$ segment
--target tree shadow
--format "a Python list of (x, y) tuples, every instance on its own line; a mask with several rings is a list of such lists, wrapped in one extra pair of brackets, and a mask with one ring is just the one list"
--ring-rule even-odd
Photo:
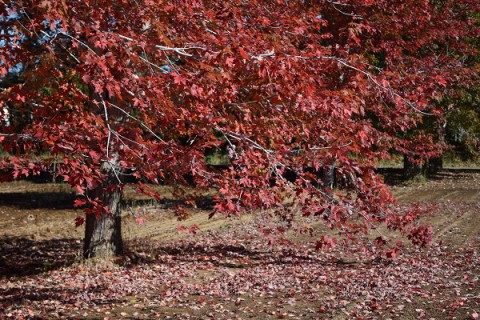
[[(37, 303), (43, 303), (46, 301), (56, 301), (61, 302), (62, 306), (60, 313), (54, 316), (52, 315), (47, 316), (44, 311), (39, 315), (29, 315), (26, 319), (49, 319), (53, 318), (78, 319), (78, 317), (72, 317), (67, 315), (73, 306), (78, 303), (79, 298), (85, 300), (97, 306), (106, 305), (110, 305), (119, 299), (105, 295), (102, 298), (90, 297), (90, 293), (105, 290), (101, 287), (94, 287), (86, 290), (78, 286), (73, 286), (67, 289), (48, 285), (46, 286), (37, 286), (33, 283), (15, 282), (12, 286), (0, 294), (0, 316), (2, 316), (2, 308), (7, 309), (12, 306), (16, 309), (27, 308), (32, 304)], [(93, 317), (87, 319), (98, 319)], [(20, 318), (25, 319), (25, 317)]]
[[(40, 208), (51, 209), (74, 209), (74, 200), (78, 198), (78, 195), (74, 192), (60, 192), (46, 191), (44, 192), (22, 192), (0, 193), (0, 206), (14, 206), (20, 209), (36, 209)], [(181, 199), (175, 199), (165, 198), (160, 201), (157, 201), (153, 199), (126, 199), (122, 202), (124, 206), (138, 206), (155, 204), (162, 208), (171, 208), (180, 205), (188, 207), (192, 207), (191, 203), (186, 205), (186, 201)], [(209, 210), (213, 209), (214, 205), (213, 197), (209, 196), (195, 199), (195, 207), (205, 210)]]
[(13, 192), (11, 193), (0, 193), (0, 206), (14, 206), (21, 209), (44, 208), (67, 209), (74, 209), (73, 203), (77, 196), (75, 193), (71, 192)]
[[(472, 174), (480, 173), (480, 168), (444, 168), (437, 172), (427, 174), (426, 179), (429, 180), (439, 181), (452, 178), (457, 179), (464, 179), (472, 176)], [(394, 186), (400, 185), (406, 183), (409, 179), (405, 177), (404, 170), (403, 168), (384, 167), (386, 168), (378, 168), (376, 172), (383, 176), (384, 181), (387, 185)]]
[(39, 241), (35, 241), (24, 238), (10, 237), (0, 239), (0, 278), (4, 277), (8, 278), (35, 275), (71, 265), (79, 259), (79, 255), (81, 244), (78, 239), (58, 239)]
[(184, 263), (203, 261), (220, 261), (229, 258), (243, 258), (248, 257), (253, 260), (259, 259), (262, 252), (247, 249), (242, 245), (235, 246), (229, 245), (221, 245), (207, 246), (200, 244), (183, 243), (174, 245), (162, 243), (155, 245), (143, 239), (131, 240), (126, 244), (126, 257), (129, 259), (127, 263), (134, 265), (164, 263), (163, 257), (167, 256), (177, 262), (186, 262)]
[[(177, 206), (192, 207), (192, 204), (186, 203), (186, 201), (182, 199), (163, 198), (159, 201), (152, 199), (125, 199), (123, 202), (124, 205), (129, 206), (142, 206), (155, 204), (160, 208), (164, 209), (173, 208)], [(212, 196), (205, 196), (194, 199), (195, 205), (196, 208), (204, 210), (212, 210), (215, 204), (214, 200)]]
[(242, 245), (221, 245), (223, 244), (212, 245), (188, 243), (176, 244), (172, 245), (168, 244), (162, 244), (155, 246), (144, 241), (137, 241), (128, 244), (127, 256), (131, 259), (129, 262), (132, 266), (144, 264), (157, 264), (165, 263), (164, 257), (169, 256), (168, 263), (190, 263), (205, 262), (217, 267), (236, 268), (247, 268), (259, 265), (273, 265), (308, 264), (313, 264), (325, 266), (330, 265), (342, 265), (347, 268), (356, 266), (359, 262), (353, 262), (345, 261), (341, 258), (320, 256), (305, 255), (300, 252), (286, 248), (279, 250), (272, 250), (250, 249)]
[(405, 177), (403, 168), (380, 168), (376, 170), (378, 174), (382, 175), (385, 183), (386, 184), (390, 186), (394, 186), (399, 185), (406, 182), (407, 180)]

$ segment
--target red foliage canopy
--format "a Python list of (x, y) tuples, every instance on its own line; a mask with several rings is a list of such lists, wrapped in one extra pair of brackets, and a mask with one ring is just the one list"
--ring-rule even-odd
[[(441, 116), (441, 110), (436, 106), (446, 88), (456, 85), (468, 85), (471, 79), (469, 38), (480, 36), (478, 26), (472, 16), (479, 6), (476, 0), (435, 1), (389, 0), (302, 1), (298, 0), (155, 1), (147, 0), (97, 1), (53, 0), (34, 1), (10, 0), (1, 3), (0, 74), (3, 78), (0, 102), (4, 118), (1, 137), (3, 149), (16, 155), (2, 159), (1, 167), (14, 167), (15, 177), (35, 173), (49, 165), (38, 157), (45, 150), (60, 158), (59, 171), (66, 181), (83, 193), (101, 187), (107, 190), (121, 184), (123, 174), (132, 174), (143, 181), (179, 186), (188, 184), (186, 174), (191, 175), (198, 190), (217, 188), (216, 210), (235, 214), (243, 207), (285, 210), (285, 204), (292, 202), (300, 207), (304, 215), (319, 215), (330, 225), (352, 233), (363, 231), (374, 223), (386, 221), (395, 227), (402, 226), (409, 217), (396, 215), (387, 208), (393, 199), (375, 171), (375, 160), (388, 158), (391, 149), (436, 153), (432, 138), (419, 130), (412, 140), (404, 140), (405, 133), (415, 129), (425, 116)], [(330, 165), (335, 165), (344, 190), (333, 192), (322, 186), (314, 172)], [(232, 164), (225, 170), (213, 169), (205, 162), (205, 153), (215, 148), (225, 148)], [(16, 67), (22, 69), (17, 79), (6, 85)], [(103, 170), (106, 163), (115, 170)], [(138, 191), (147, 191), (146, 185), (141, 185)], [(118, 181), (109, 178), (113, 171)], [(285, 179), (287, 173), (296, 177)]]

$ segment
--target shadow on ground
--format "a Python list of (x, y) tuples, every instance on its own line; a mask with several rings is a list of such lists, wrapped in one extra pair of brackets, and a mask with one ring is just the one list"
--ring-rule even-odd
[[(23, 209), (35, 209), (39, 208), (52, 209), (74, 209), (74, 200), (79, 196), (73, 192), (47, 192), (20, 192), (0, 193), (0, 206), (14, 206)], [(179, 205), (185, 205), (185, 200), (181, 200), (165, 198), (159, 202), (152, 199), (125, 199), (123, 203), (126, 206), (136, 206), (151, 205), (153, 202), (163, 208), (170, 208)], [(212, 196), (206, 196), (206, 197), (195, 199), (195, 206), (200, 209), (207, 210), (213, 209), (214, 204)], [(191, 207), (191, 205), (186, 205), (187, 207)]]
[(78, 239), (57, 239), (41, 241), (35, 241), (23, 238), (11, 238), (0, 239), (0, 278), (4, 277), (8, 278), (35, 275), (52, 270), (68, 266), (78, 260), (81, 244)]
[[(480, 169), (476, 168), (445, 168), (436, 173), (428, 174), (427, 180), (441, 181), (454, 175), (456, 180), (468, 178), (472, 174), (476, 173), (480, 173)], [(377, 173), (383, 176), (384, 181), (387, 185), (394, 186), (401, 185), (409, 182), (409, 179), (405, 177), (403, 168), (390, 168), (381, 168), (377, 169)]]
[[(324, 265), (343, 265), (348, 268), (359, 263), (356, 261), (346, 261), (340, 258), (334, 256), (322, 257), (316, 257), (309, 255), (304, 255), (293, 249), (285, 248), (278, 250), (272, 250), (272, 248), (255, 249), (251, 249), (241, 245), (212, 245), (193, 243), (184, 243), (166, 244), (158, 243), (158, 246), (141, 240), (128, 243), (127, 248), (127, 256), (131, 265), (152, 264), (172, 263), (191, 263), (204, 262), (217, 267), (244, 269), (256, 266), (273, 265), (307, 264)], [(370, 263), (382, 263), (383, 259), (367, 261)]]
[(76, 197), (76, 193), (58, 192), (14, 192), (10, 193), (0, 193), (0, 206), (15, 206), (22, 209), (42, 208), (57, 209), (73, 209), (73, 204)]

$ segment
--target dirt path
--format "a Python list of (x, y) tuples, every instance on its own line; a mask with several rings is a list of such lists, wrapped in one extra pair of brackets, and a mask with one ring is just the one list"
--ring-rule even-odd
[(417, 202), (430, 204), (434, 204), (437, 211), (433, 216), (426, 219), (430, 224), (434, 226), (434, 240), (446, 243), (455, 247), (474, 242), (480, 243), (480, 173), (474, 173), (467, 174), (463, 173), (457, 173), (445, 172), (436, 176), (435, 179), (427, 182), (393, 187), (392, 190), (397, 200), (401, 203), (410, 203)]
[(444, 201), (461, 202), (476, 202), (480, 201), (480, 173), (462, 173), (442, 172), (433, 177), (433, 179), (422, 183), (409, 183), (392, 187), (392, 191), (396, 198), (400, 202), (407, 203), (427, 201), (430, 202)]

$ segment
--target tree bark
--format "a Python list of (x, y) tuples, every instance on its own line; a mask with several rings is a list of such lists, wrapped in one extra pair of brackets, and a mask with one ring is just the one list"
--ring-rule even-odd
[(123, 255), (123, 244), (121, 228), (121, 204), (123, 193), (120, 187), (118, 179), (115, 174), (114, 169), (118, 160), (118, 155), (114, 161), (106, 162), (102, 165), (102, 170), (109, 176), (104, 185), (97, 187), (89, 192), (89, 197), (100, 200), (104, 206), (108, 207), (108, 212), (98, 216), (95, 214), (87, 214), (86, 219), (84, 246), (84, 258), (108, 258)]
[[(428, 168), (427, 170), (429, 175), (432, 175), (437, 173), (441, 170), (443, 169), (443, 154), (441, 154), (436, 157), (428, 159)], [(446, 133), (445, 132), (445, 124), (443, 124), (437, 123), (437, 131), (436, 129), (437, 137), (437, 143), (441, 144), (443, 147), (446, 145), (445, 138)]]
[[(88, 192), (89, 199), (98, 199), (102, 204), (108, 208), (108, 213), (100, 214), (87, 214), (85, 226), (85, 235), (83, 253), (85, 259), (92, 258), (110, 258), (123, 255), (123, 243), (121, 225), (121, 205), (123, 194), (121, 187), (122, 182), (119, 177), (118, 173), (121, 169), (120, 162), (120, 157), (115, 139), (109, 140), (106, 147), (108, 160), (102, 163), (100, 170), (106, 177), (103, 184)], [(118, 112), (107, 112), (107, 107), (105, 101), (109, 100), (106, 94), (99, 95), (93, 86), (90, 86), (90, 97), (92, 109), (98, 109), (98, 113), (104, 115), (108, 131), (112, 130), (111, 126), (119, 126), (124, 116)]]
[(334, 165), (327, 165), (322, 168), (320, 173), (320, 177), (324, 188), (332, 190), (335, 188), (336, 184), (336, 169)]
[(433, 158), (429, 159), (428, 164), (428, 174), (432, 175), (437, 173), (443, 169), (443, 157), (441, 154), (440, 156)]
[(404, 156), (404, 178), (408, 180), (415, 179), (421, 179), (425, 178), (425, 169), (423, 165), (422, 164), (418, 164), (412, 161), (405, 155)]

